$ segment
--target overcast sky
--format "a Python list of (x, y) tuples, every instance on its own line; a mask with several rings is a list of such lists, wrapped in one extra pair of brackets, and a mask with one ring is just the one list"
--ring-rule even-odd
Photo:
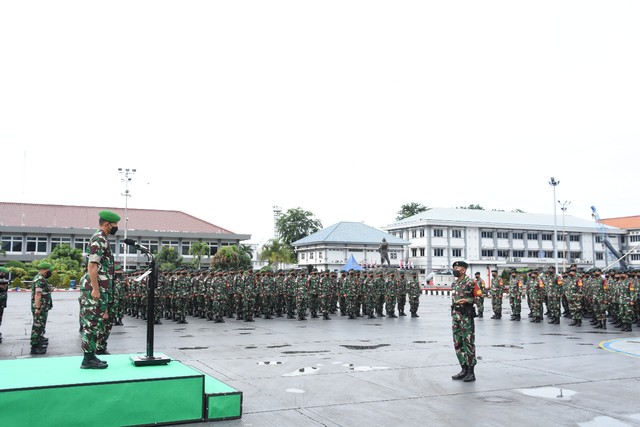
[(594, 204), (602, 217), (639, 215), (640, 93), (640, 1), (425, 1), (302, 1), (22, 1), (0, 2), (0, 134), (3, 201), (123, 207), (125, 187), (117, 168), (137, 168), (130, 185), (129, 208), (179, 210), (238, 233), (253, 235), (252, 242), (263, 242), (273, 236), (273, 206), (310, 210), (326, 227), (341, 221), (361, 221), (378, 228), (392, 223), (401, 205), (414, 202), (435, 208), (479, 204), (485, 208), (553, 214), (554, 199), (550, 176), (559, 180), (555, 200), (571, 201), (566, 214), (589, 219)]

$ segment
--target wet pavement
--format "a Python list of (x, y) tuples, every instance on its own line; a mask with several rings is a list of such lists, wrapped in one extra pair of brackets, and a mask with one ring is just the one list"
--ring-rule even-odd
[[(420, 317), (354, 319), (333, 315), (331, 320), (313, 319), (302, 321), (277, 318), (270, 320), (258, 318), (253, 323), (229, 319), (222, 324), (188, 316), (188, 325), (167, 321), (155, 327), (154, 350), (210, 375), (243, 392), (243, 416), (239, 420), (189, 424), (193, 426), (500, 426), (571, 426), (592, 427), (640, 425), (640, 328), (626, 334), (611, 326), (606, 330), (593, 329), (586, 318), (582, 327), (570, 327), (564, 318), (560, 325), (509, 321), (510, 312), (505, 301), (502, 320), (492, 320), (490, 307), (483, 319), (476, 319), (477, 381), (472, 383), (450, 380), (459, 369), (452, 346), (448, 296), (421, 295)], [(30, 356), (29, 340), (31, 320), (28, 292), (11, 292), (0, 330), (4, 337), (0, 349), (0, 359), (80, 355), (80, 336), (78, 332), (78, 304), (76, 292), (56, 292), (46, 329), (50, 342), (46, 356)], [(146, 352), (146, 322), (125, 315), (124, 326), (114, 326), (108, 348), (112, 354), (133, 354)]]

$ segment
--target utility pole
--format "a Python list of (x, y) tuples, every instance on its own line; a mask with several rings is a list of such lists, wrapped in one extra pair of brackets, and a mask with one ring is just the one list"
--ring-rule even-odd
[[(120, 180), (125, 183), (125, 192), (120, 194), (125, 197), (125, 215), (124, 240), (128, 239), (127, 238), (128, 222), (128, 198), (132, 196), (129, 192), (128, 185), (131, 180), (131, 176), (136, 173), (136, 169), (122, 168), (118, 168), (119, 173), (125, 176)], [(125, 274), (127, 269), (127, 264), (128, 246), (124, 245), (123, 270)]]
[(562, 202), (559, 199), (558, 202), (561, 206), (562, 214), (562, 221), (563, 219), (562, 227), (563, 225), (562, 233), (564, 245), (563, 258), (563, 274), (566, 270), (566, 253), (567, 245), (565, 227), (565, 215), (568, 205), (572, 202), (568, 201)]
[(558, 262), (557, 241), (557, 216), (556, 205), (557, 207), (556, 200), (556, 188), (558, 184), (559, 186), (560, 181), (556, 181), (552, 176), (549, 183), (553, 188), (553, 195), (554, 217), (554, 238), (553, 242), (554, 258), (554, 266), (557, 275), (558, 273)]

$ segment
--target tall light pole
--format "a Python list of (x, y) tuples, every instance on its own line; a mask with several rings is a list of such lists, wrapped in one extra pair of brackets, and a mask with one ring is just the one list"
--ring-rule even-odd
[[(131, 180), (131, 176), (136, 173), (136, 169), (122, 168), (118, 168), (119, 173), (125, 176), (120, 180), (125, 183), (125, 193), (120, 194), (125, 197), (125, 218), (124, 237), (125, 241), (127, 238), (128, 222), (128, 198), (132, 196), (129, 192), (128, 185)], [(126, 272), (127, 268), (127, 260), (128, 246), (125, 244), (124, 249), (123, 271)]]
[(549, 183), (553, 188), (553, 195), (554, 217), (554, 238), (553, 242), (554, 258), (554, 265), (556, 274), (558, 274), (558, 268), (557, 245), (557, 226), (556, 195), (556, 187), (560, 182), (555, 180), (552, 176)]
[(282, 211), (281, 207), (273, 205), (274, 221), (274, 239), (278, 239), (280, 238), (277, 225), (277, 222), (280, 217), (282, 213)]
[(562, 235), (564, 244), (563, 259), (563, 274), (566, 270), (566, 250), (567, 246), (565, 228), (565, 215), (568, 205), (572, 202), (568, 201), (562, 202), (559, 199), (558, 202), (561, 206), (562, 214), (562, 225), (563, 229), (562, 230)]

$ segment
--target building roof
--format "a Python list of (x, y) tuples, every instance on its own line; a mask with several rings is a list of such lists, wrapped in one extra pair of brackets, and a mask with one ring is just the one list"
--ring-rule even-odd
[(600, 222), (607, 225), (615, 227), (629, 230), (640, 229), (640, 216), (629, 216), (625, 217), (620, 217), (614, 218), (600, 219)]
[(325, 228), (304, 238), (292, 243), (292, 246), (299, 246), (322, 243), (346, 244), (379, 244), (384, 237), (390, 245), (409, 245), (410, 242), (362, 223), (358, 222), (339, 222), (331, 226)]
[[(0, 202), (0, 226), (9, 227), (51, 228), (66, 229), (94, 229), (98, 227), (98, 213), (102, 210), (110, 210), (121, 216), (120, 227), (123, 228), (124, 218), (124, 209), (111, 207), (70, 206), (62, 205), (17, 203)], [(173, 211), (142, 209), (127, 209), (128, 223), (128, 231), (178, 232), (185, 233), (208, 233), (235, 234), (228, 230), (179, 211)]]
[[(449, 226), (459, 224), (469, 223), (476, 227), (507, 228), (513, 229), (522, 228), (554, 229), (554, 214), (537, 214), (517, 212), (493, 211), (470, 209), (442, 208), (432, 208), (387, 226), (384, 229), (406, 228), (412, 224), (419, 225), (427, 222), (431, 225), (438, 225)], [(595, 221), (579, 218), (569, 215), (563, 217), (561, 213), (556, 218), (558, 230), (563, 227), (569, 230), (574, 230), (598, 232), (598, 225)], [(605, 225), (611, 232), (618, 229)]]

